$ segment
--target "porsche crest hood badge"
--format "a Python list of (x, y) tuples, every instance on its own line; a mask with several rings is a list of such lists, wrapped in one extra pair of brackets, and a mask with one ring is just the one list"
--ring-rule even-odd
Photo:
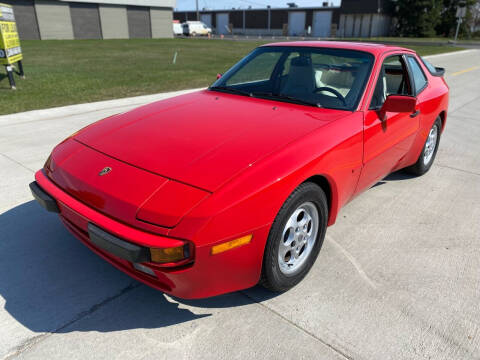
[(112, 171), (112, 168), (110, 167), (106, 167), (104, 168), (100, 171), (98, 175), (101, 176), (105, 175)]

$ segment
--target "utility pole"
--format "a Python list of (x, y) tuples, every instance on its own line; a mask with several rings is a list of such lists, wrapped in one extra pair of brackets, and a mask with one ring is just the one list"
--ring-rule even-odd
[(200, 21), (199, 13), (199, 9), (198, 0), (196, 0), (196, 13), (197, 19), (195, 20)]

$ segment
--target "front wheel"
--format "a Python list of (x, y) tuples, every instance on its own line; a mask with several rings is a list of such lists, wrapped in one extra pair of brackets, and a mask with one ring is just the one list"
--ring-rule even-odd
[(442, 125), (441, 123), (441, 119), (438, 117), (430, 130), (421, 153), (415, 164), (407, 168), (406, 167), (406, 171), (419, 176), (425, 174), (429, 170), (433, 163), (435, 159), (439, 144), (440, 138), (440, 134)]
[(261, 283), (266, 288), (273, 291), (286, 291), (300, 282), (306, 275), (316, 260), (324, 239), (327, 225), (328, 213), (328, 206), (325, 194), (319, 186), (310, 182), (306, 182), (298, 187), (285, 202), (276, 217), (271, 227), (264, 254)]

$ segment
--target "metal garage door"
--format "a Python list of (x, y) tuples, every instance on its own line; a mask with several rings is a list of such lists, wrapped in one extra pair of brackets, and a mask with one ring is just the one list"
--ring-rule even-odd
[(38, 29), (38, 25), (37, 18), (35, 12), (34, 4), (33, 0), (12, 0), (4, 1), (0, 0), (1, 3), (5, 3), (13, 5), (14, 13), (16, 20), (17, 27), (20, 38), (26, 40), (36, 40), (40, 39), (40, 35)]
[(332, 11), (317, 11), (313, 13), (313, 28), (312, 35), (316, 37), (330, 37), (331, 27)]
[(362, 18), (361, 33), (361, 37), (369, 37), (370, 33), (370, 28), (371, 14), (364, 14)]
[(337, 32), (337, 36), (340, 37), (345, 37), (345, 24), (346, 18), (345, 20), (345, 15), (340, 15), (338, 31)]
[(345, 19), (345, 32), (344, 36), (347, 37), (353, 37), (354, 29), (353, 30), (354, 24), (354, 15), (347, 15)]
[(211, 14), (201, 14), (200, 17), (200, 21), (201, 21), (207, 25), (208, 27), (213, 28), (212, 25), (212, 18)]
[(75, 39), (101, 39), (102, 37), (100, 22), (99, 12), (97, 4), (79, 3), (70, 3), (70, 9), (72, 21), (74, 35)]
[(112, 5), (101, 4), (99, 7), (99, 11), (102, 30), (102, 34), (104, 39), (125, 39), (129, 38), (128, 24), (127, 15), (127, 10), (125, 6)]
[(127, 9), (127, 13), (129, 33), (130, 38), (151, 38), (151, 32), (150, 13), (148, 7), (128, 6)]
[(150, 10), (150, 18), (151, 22), (152, 38), (172, 38), (173, 36), (172, 28), (173, 14), (170, 9), (160, 8), (156, 8), (152, 7)]
[(227, 13), (217, 13), (216, 17), (217, 33), (220, 34), (225, 34), (229, 33), (228, 26), (229, 18), (229, 14)]
[(293, 12), (289, 12), (288, 21), (288, 35), (291, 36), (303, 36), (305, 33), (305, 12), (299, 11), (291, 11)]
[(355, 15), (354, 22), (354, 32), (353, 36), (356, 37), (360, 37), (361, 33), (360, 34), (362, 19), (362, 15)]
[(42, 40), (55, 39), (55, 40), (62, 39), (74, 39), (73, 30), (71, 19), (69, 4), (64, 2), (49, 0), (35, 0), (35, 9), (39, 26), (40, 36)]

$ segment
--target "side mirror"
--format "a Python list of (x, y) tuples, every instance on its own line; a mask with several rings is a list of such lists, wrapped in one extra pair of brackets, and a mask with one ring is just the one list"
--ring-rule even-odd
[(414, 113), (417, 100), (415, 97), (406, 95), (388, 95), (384, 103), (379, 112), (380, 119), (383, 121), (387, 112), (406, 113)]
[(221, 78), (222, 76), (222, 74), (221, 73), (217, 73), (216, 78), (217, 80)]

